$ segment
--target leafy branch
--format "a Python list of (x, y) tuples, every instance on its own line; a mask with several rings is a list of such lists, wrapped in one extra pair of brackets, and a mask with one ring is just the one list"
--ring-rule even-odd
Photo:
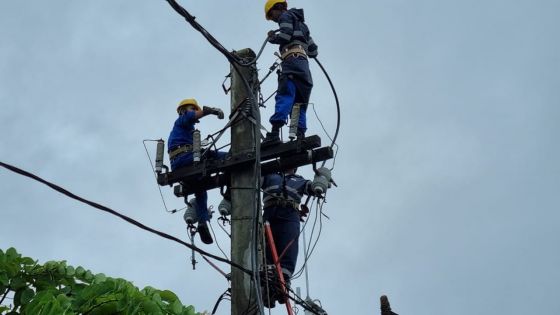
[[(194, 306), (184, 306), (173, 292), (166, 290), (160, 290), (150, 287), (140, 290), (130, 282), (123, 279), (108, 277), (101, 273), (95, 274), (80, 266), (75, 268), (67, 265), (66, 261), (49, 261), (42, 265), (28, 257), (23, 257), (13, 247), (5, 251), (0, 250), (0, 313), (6, 312), (14, 314), (64, 314), (68, 315), (81, 314), (95, 315), (100, 314), (155, 314), (196, 315)], [(8, 305), (1, 304), (10, 292), (14, 294), (12, 304)]]

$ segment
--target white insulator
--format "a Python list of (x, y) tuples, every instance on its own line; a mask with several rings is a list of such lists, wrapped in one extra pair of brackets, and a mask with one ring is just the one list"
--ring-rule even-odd
[(322, 168), (317, 169), (312, 185), (312, 188), (315, 193), (315, 194), (320, 195), (324, 194), (327, 190), (328, 189), (331, 178), (331, 172), (328, 168), (324, 167), (320, 167)]
[(184, 221), (189, 225), (196, 223), (198, 221), (197, 210), (196, 198), (192, 198), (187, 205), (187, 207), (184, 214)]
[(218, 207), (219, 213), (224, 216), (227, 216), (231, 214), (231, 202), (228, 200), (224, 199), (223, 198)]
[(291, 114), (289, 130), (289, 138), (293, 140), (297, 137), (297, 131), (300, 113), (301, 104), (296, 102), (293, 106)]
[(162, 171), (163, 166), (164, 150), (164, 145), (165, 147), (164, 141), (160, 139), (160, 140), (157, 141), (156, 153), (155, 162), (155, 167), (156, 173), (160, 174)]
[(195, 130), (194, 132), (193, 130), (193, 161), (196, 162), (200, 162), (201, 156), (201, 137), (200, 132), (199, 130)]

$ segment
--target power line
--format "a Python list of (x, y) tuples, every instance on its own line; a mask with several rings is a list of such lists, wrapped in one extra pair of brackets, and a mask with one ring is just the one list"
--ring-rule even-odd
[(65, 195), (70, 198), (71, 198), (118, 217), (135, 226), (164, 238), (178, 243), (190, 249), (195, 251), (204, 256), (206, 256), (218, 261), (226, 263), (252, 276), (253, 272), (236, 263), (207, 252), (193, 245), (191, 245), (175, 237), (147, 226), (110, 208), (89, 200), (83, 198), (72, 193), (67, 190), (36, 175), (11, 165), (0, 161), (0, 166), (1, 166), (17, 174), (27, 177), (44, 184), (56, 191)]

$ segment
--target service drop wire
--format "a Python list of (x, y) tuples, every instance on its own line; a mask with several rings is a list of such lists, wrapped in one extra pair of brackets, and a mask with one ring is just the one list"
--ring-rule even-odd
[(0, 166), (1, 166), (15, 173), (29, 178), (39, 182), (49, 187), (54, 190), (80, 202), (84, 203), (90, 206), (118, 217), (125, 221), (138, 227), (161, 237), (178, 243), (201, 254), (201, 255), (209, 257), (213, 259), (230, 265), (242, 271), (251, 276), (253, 276), (253, 272), (234, 262), (225, 259), (207, 252), (195, 246), (189, 244), (176, 237), (170, 235), (147, 226), (135, 220), (112, 209), (92, 201), (88, 200), (76, 195), (65, 189), (38, 176), (24, 170), (3, 162), (0, 162)]

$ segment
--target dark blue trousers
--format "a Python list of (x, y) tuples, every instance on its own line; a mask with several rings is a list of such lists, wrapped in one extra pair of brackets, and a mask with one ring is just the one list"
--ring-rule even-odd
[[(296, 209), (287, 207), (272, 207), (264, 209), (263, 217), (264, 221), (268, 221), (270, 224), (277, 252), (279, 256), (284, 253), (280, 259), (280, 263), (282, 267), (283, 273), (287, 274), (291, 277), (294, 272), (297, 261), (298, 251), (298, 244), (300, 224), (300, 219), (298, 211)], [(274, 264), (271, 251), (267, 245), (266, 252), (267, 264)]]
[(308, 105), (313, 84), (312, 78), (309, 69), (308, 60), (303, 57), (288, 57), (282, 64), (282, 71), (278, 78), (278, 89), (275, 98), (275, 112), (269, 120), (272, 125), (285, 125), (295, 103), (301, 103), (298, 125), (298, 129), (304, 132), (307, 130), (306, 123), (306, 112)]

